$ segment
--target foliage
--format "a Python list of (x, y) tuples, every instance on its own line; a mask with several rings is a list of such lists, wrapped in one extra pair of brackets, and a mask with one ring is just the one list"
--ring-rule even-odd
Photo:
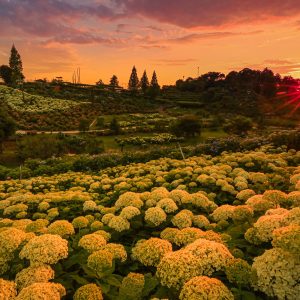
[(89, 130), (89, 126), (90, 124), (88, 120), (86, 119), (81, 119), (79, 125), (79, 131), (84, 132)]
[(9, 66), (5, 65), (1, 65), (0, 68), (0, 78), (2, 78), (5, 84), (10, 85), (12, 84), (12, 79), (13, 71)]
[[(162, 158), (143, 164), (135, 164), (105, 169), (96, 175), (81, 173), (67, 173), (50, 177), (43, 176), (22, 180), (9, 180), (0, 182), (0, 277), (0, 294), (31, 297), (33, 293), (55, 299), (63, 297), (78, 299), (186, 299), (211, 296), (227, 299), (264, 299), (269, 296), (278, 299), (295, 299), (299, 291), (299, 201), (300, 157), (297, 151), (281, 152), (273, 148), (266, 148), (255, 151), (228, 153), (213, 157), (208, 155), (197, 156), (184, 160)], [(273, 207), (258, 211), (254, 209), (263, 203)], [(257, 240), (266, 236), (268, 241), (257, 244)], [(199, 224), (199, 216), (206, 221)], [(186, 227), (186, 219), (192, 222)], [(252, 234), (258, 230), (258, 236)]]
[(139, 86), (139, 79), (138, 79), (136, 67), (134, 66), (132, 70), (132, 73), (131, 73), (128, 85), (128, 89), (131, 91), (137, 91), (137, 90)]
[(249, 118), (242, 116), (237, 116), (229, 120), (225, 123), (223, 127), (224, 131), (230, 133), (240, 135), (246, 135), (248, 131), (252, 129), (253, 125), (252, 120)]
[(37, 135), (33, 136), (24, 137), (17, 142), (17, 155), (20, 161), (23, 161), (30, 158), (33, 159), (39, 158), (40, 159), (46, 159), (52, 157), (58, 157), (64, 154), (78, 154), (83, 153), (98, 154), (104, 151), (103, 147), (103, 143), (101, 139), (87, 136), (75, 136), (53, 135)]
[(138, 146), (149, 144), (168, 144), (182, 140), (181, 138), (177, 138), (177, 137), (171, 134), (165, 133), (161, 134), (159, 134), (152, 136), (139, 136), (120, 138), (116, 138), (116, 142), (121, 146), (130, 145), (140, 145)]
[(181, 117), (173, 124), (171, 128), (171, 132), (178, 136), (185, 136), (189, 137), (192, 136), (199, 135), (201, 131), (201, 123), (199, 119), (194, 115), (186, 115)]
[(146, 71), (147, 70), (145, 70), (140, 81), (140, 85), (143, 92), (145, 93), (149, 87), (149, 82), (148, 77)]
[(2, 151), (2, 143), (9, 137), (14, 134), (16, 125), (14, 121), (12, 119), (5, 111), (1, 110), (0, 113), (0, 154)]
[(110, 85), (114, 91), (118, 86), (119, 88), (119, 81), (116, 75), (113, 75), (110, 80)]
[(119, 123), (116, 118), (115, 119), (114, 117), (110, 123), (109, 128), (112, 133), (112, 134), (116, 135), (120, 134), (121, 130), (120, 124)]
[(11, 49), (11, 52), (9, 60), (9, 67), (11, 68), (12, 72), (12, 76), (11, 76), (13, 85), (16, 85), (22, 82), (23, 82), (24, 78), (25, 78), (23, 74), (23, 69), (21, 57), (19, 53), (15, 47), (15, 45), (13, 45)]

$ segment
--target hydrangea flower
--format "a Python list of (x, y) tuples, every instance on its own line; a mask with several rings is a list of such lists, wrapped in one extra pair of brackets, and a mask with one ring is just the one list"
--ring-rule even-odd
[(79, 240), (78, 245), (83, 248), (89, 252), (92, 253), (99, 250), (103, 249), (106, 244), (106, 239), (102, 236), (99, 234), (94, 233), (85, 235)]
[(234, 300), (234, 297), (230, 290), (219, 280), (215, 278), (210, 278), (206, 276), (196, 276), (185, 283), (180, 293), (179, 300), (200, 300), (204, 299), (215, 300)]
[(132, 249), (132, 255), (133, 259), (140, 261), (143, 265), (148, 266), (157, 266), (163, 256), (167, 253), (172, 251), (172, 247), (171, 243), (166, 240), (161, 239), (157, 238), (151, 238), (147, 240), (140, 240)]
[(102, 291), (100, 287), (98, 285), (91, 283), (92, 284), (87, 284), (83, 286), (82, 286), (78, 289), (76, 291), (74, 295), (74, 300), (103, 300)]
[(275, 247), (279, 247), (296, 255), (299, 255), (300, 247), (300, 226), (298, 225), (290, 225), (288, 226), (276, 229), (272, 232), (273, 236), (273, 238), (272, 245)]
[(176, 242), (176, 238), (177, 234), (181, 231), (177, 228), (170, 228), (169, 227), (165, 228), (162, 232), (161, 230), (160, 237), (163, 239), (168, 241), (172, 243), (174, 243)]
[(122, 299), (134, 299), (138, 300), (142, 298), (142, 294), (145, 283), (144, 275), (143, 274), (135, 273), (130, 273), (125, 277), (123, 278), (122, 283), (120, 287), (119, 294)]
[(160, 281), (161, 284), (170, 288), (174, 288), (179, 290), (184, 283), (188, 280), (198, 275), (198, 258), (191, 253), (183, 250), (172, 252), (167, 253), (161, 260), (157, 267), (156, 275)]
[(47, 282), (48, 283), (34, 283), (27, 287), (23, 288), (16, 298), (16, 300), (38, 300), (43, 299), (60, 300), (61, 298), (62, 297), (66, 295), (66, 291), (64, 287), (60, 284)]
[(26, 232), (46, 232), (47, 230), (46, 226), (47, 227), (49, 223), (49, 221), (44, 219), (38, 219), (33, 222), (27, 225), (25, 229)]
[(253, 284), (254, 289), (261, 291), (270, 297), (275, 297), (280, 300), (289, 299), (298, 299), (300, 292), (299, 275), (300, 277), (300, 265), (299, 258), (280, 248), (273, 248), (275, 249), (266, 250), (263, 255), (255, 258), (252, 267), (252, 271), (254, 275)]
[(211, 216), (215, 222), (223, 221), (227, 221), (227, 220), (232, 218), (235, 207), (235, 206), (230, 205), (227, 204), (220, 206), (214, 210)]
[(21, 244), (26, 238), (26, 234), (24, 231), (14, 228), (5, 228), (5, 230), (0, 232), (0, 256), (5, 255), (3, 254), (13, 253)]
[(175, 202), (170, 198), (163, 198), (157, 203), (157, 207), (159, 207), (163, 209), (166, 213), (172, 213), (179, 209), (178, 208)]
[(135, 217), (141, 214), (140, 210), (136, 207), (132, 206), (128, 206), (123, 208), (120, 214), (120, 216), (128, 220), (130, 220)]
[(152, 224), (150, 225), (158, 226), (164, 222), (166, 221), (167, 217), (166, 212), (165, 214), (164, 210), (159, 207), (153, 207), (148, 209), (147, 209), (145, 213), (145, 220), (146, 222)]
[(81, 229), (85, 228), (89, 225), (89, 221), (86, 217), (82, 216), (80, 216), (75, 218), (74, 218), (72, 222), (73, 227), (76, 229)]
[(110, 228), (115, 230), (119, 232), (120, 232), (131, 229), (130, 228), (130, 224), (128, 220), (120, 216), (113, 216), (115, 217), (111, 218), (108, 224), (108, 225)]
[(118, 209), (129, 206), (133, 206), (139, 209), (144, 205), (143, 201), (140, 199), (139, 194), (131, 192), (127, 192), (123, 194), (122, 194), (115, 203), (115, 207)]
[(17, 292), (16, 288), (16, 284), (12, 281), (8, 281), (1, 278), (0, 279), (0, 299), (7, 300), (14, 300), (16, 296)]
[(99, 250), (95, 252), (94, 252), (88, 257), (87, 262), (88, 267), (95, 271), (98, 276), (101, 277), (101, 273), (111, 268), (112, 268), (113, 260), (114, 257), (112, 253), (107, 250)]
[(112, 243), (108, 243), (104, 248), (104, 250), (106, 250), (110, 252), (113, 256), (114, 259), (119, 260), (122, 262), (125, 262), (127, 259), (127, 253), (124, 246), (121, 244)]
[(238, 287), (245, 286), (243, 287), (247, 287), (250, 285), (251, 279), (250, 281), (251, 275), (251, 267), (245, 260), (238, 258), (230, 261), (226, 267), (225, 271), (227, 279)]
[(45, 234), (43, 235), (34, 237), (24, 246), (19, 254), (20, 258), (26, 258), (30, 260), (34, 264), (56, 264), (60, 260), (66, 258), (68, 255), (68, 241), (64, 239), (57, 235)]
[(182, 210), (174, 216), (171, 220), (172, 224), (180, 229), (193, 226), (192, 225), (193, 219), (193, 214), (191, 211), (187, 210)]
[(40, 266), (31, 266), (22, 270), (18, 273), (17, 273), (15, 281), (17, 285), (17, 287), (19, 291), (28, 286), (29, 286), (34, 283), (45, 283), (54, 278), (54, 272), (50, 266), (46, 265), (42, 265)]
[(68, 237), (71, 235), (75, 234), (75, 231), (73, 225), (69, 222), (65, 220), (59, 220), (52, 223), (48, 226), (48, 233), (61, 236), (62, 237)]

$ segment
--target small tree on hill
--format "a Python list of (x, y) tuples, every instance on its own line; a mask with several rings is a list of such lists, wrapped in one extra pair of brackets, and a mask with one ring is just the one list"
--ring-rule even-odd
[(12, 69), (8, 66), (7, 65), (4, 65), (0, 66), (0, 76), (3, 80), (5, 84), (10, 85), (12, 84), (12, 73), (13, 73)]
[(13, 119), (8, 116), (4, 111), (0, 110), (0, 153), (4, 152), (3, 151), (3, 142), (9, 137), (15, 133), (15, 127), (16, 125)]
[(140, 84), (142, 91), (145, 93), (149, 87), (149, 82), (148, 77), (146, 71), (147, 70), (145, 70), (141, 79)]
[(139, 81), (136, 68), (135, 65), (132, 70), (132, 73), (131, 73), (128, 85), (128, 89), (132, 91), (137, 91), (139, 86)]
[(110, 85), (113, 90), (114, 90), (119, 87), (119, 83), (118, 79), (116, 75), (113, 75), (110, 80)]
[(101, 80), (103, 79), (99, 79), (96, 83), (97, 86), (102, 87), (105, 85), (103, 81)]
[(15, 47), (15, 45), (13, 45), (11, 49), (11, 54), (9, 60), (9, 66), (12, 70), (12, 83), (15, 85), (20, 83), (24, 81), (23, 69), (21, 57), (19, 53)]
[(111, 122), (110, 123), (109, 127), (111, 131), (114, 135), (117, 135), (121, 133), (121, 128), (119, 123), (116, 118), (113, 118)]
[(90, 125), (88, 120), (86, 119), (81, 119), (79, 125), (79, 131), (81, 132), (85, 132), (89, 130), (89, 125)]
[(237, 116), (232, 119), (226, 122), (223, 128), (225, 132), (238, 135), (246, 135), (248, 131), (252, 129), (253, 125), (253, 123), (251, 119), (243, 116)]
[(201, 123), (199, 119), (194, 115), (187, 115), (178, 119), (171, 127), (171, 132), (177, 136), (186, 137), (191, 137), (196, 136), (201, 134)]

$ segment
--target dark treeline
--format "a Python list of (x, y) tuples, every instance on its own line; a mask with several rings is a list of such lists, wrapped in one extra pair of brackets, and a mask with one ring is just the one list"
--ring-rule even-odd
[(254, 91), (255, 93), (260, 94), (266, 97), (274, 97), (278, 91), (278, 88), (285, 91), (289, 91), (298, 87), (300, 81), (290, 76), (281, 77), (281, 74), (275, 74), (271, 69), (265, 68), (263, 71), (246, 68), (238, 72), (233, 71), (226, 75), (219, 72), (208, 72), (195, 79), (190, 77), (185, 80), (177, 80), (176, 86), (180, 91), (203, 92), (213, 88), (227, 89), (228, 91), (233, 92), (240, 90)]

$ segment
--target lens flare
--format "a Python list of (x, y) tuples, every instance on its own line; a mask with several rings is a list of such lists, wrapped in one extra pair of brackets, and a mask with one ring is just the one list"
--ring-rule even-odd
[(282, 99), (285, 102), (277, 109), (280, 110), (286, 107), (291, 107), (292, 111), (291, 109), (290, 115), (293, 115), (299, 108), (300, 110), (300, 84), (298, 81), (298, 84), (288, 85), (280, 85), (279, 90), (277, 93), (277, 97)]

